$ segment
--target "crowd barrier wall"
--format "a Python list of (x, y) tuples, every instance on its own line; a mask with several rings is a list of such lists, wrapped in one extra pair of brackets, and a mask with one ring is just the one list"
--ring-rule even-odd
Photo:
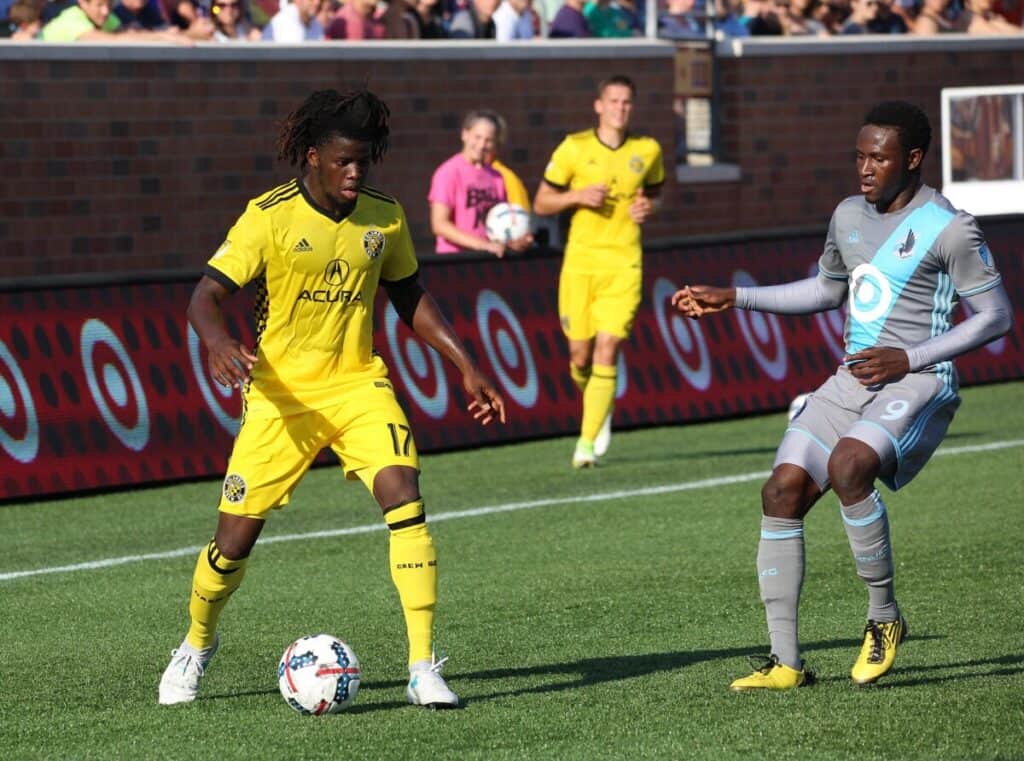
[[(239, 393), (218, 387), (208, 375), (204, 351), (184, 315), (195, 280), (186, 281), (46, 288), (0, 292), (0, 495), (0, 500), (155, 482), (222, 475), (241, 413)], [(792, 397), (817, 386), (833, 372), (842, 355), (842, 310), (798, 318), (734, 311), (691, 322), (671, 311), (667, 297), (686, 282), (769, 284), (803, 277), (814, 271), (822, 240), (818, 234), (775, 239), (745, 240), (649, 251), (645, 256), (644, 299), (632, 338), (624, 347), (615, 417), (616, 428), (687, 422), (784, 409)], [(580, 417), (580, 397), (568, 376), (567, 355), (557, 318), (557, 255), (505, 259), (479, 258), (424, 262), (421, 278), (508, 402), (508, 423), (481, 428), (469, 417), (459, 374), (403, 326), (381, 292), (376, 304), (376, 347), (386, 360), (422, 452), (574, 433)], [(1016, 298), (1016, 322), (1012, 333), (958, 361), (965, 384), (1024, 378), (1024, 300)], [(1024, 293), (1024, 220), (986, 224), (989, 242), (1011, 295)], [(228, 330), (252, 346), (251, 302), (245, 289), (228, 302)]]
[[(612, 72), (628, 72), (639, 84), (636, 127), (654, 136), (664, 148), (670, 169), (663, 213), (647, 225), (647, 241), (823, 226), (839, 198), (857, 191), (851, 157), (856, 131), (869, 104), (885, 97), (917, 101), (937, 125), (943, 86), (994, 85), (1024, 81), (1024, 38), (935, 37), (726, 40), (717, 45), (711, 92), (717, 112), (720, 160), (739, 169), (723, 182), (673, 182), (675, 46), (659, 41), (417, 42), (201, 45), (191, 48), (76, 43), (72, 45), (0, 42), (0, 272), (5, 279), (199, 270), (250, 198), (290, 177), (291, 169), (275, 159), (275, 126), (311, 89), (366, 81), (390, 103), (393, 117), (392, 150), (373, 183), (402, 200), (419, 250), (432, 250), (426, 196), (433, 169), (459, 148), (459, 125), (464, 112), (475, 107), (497, 108), (511, 125), (506, 159), (533, 191), (553, 148), (566, 133), (593, 125), (592, 100), (595, 84)], [(925, 180), (938, 186), (941, 148), (937, 139), (925, 163)]]

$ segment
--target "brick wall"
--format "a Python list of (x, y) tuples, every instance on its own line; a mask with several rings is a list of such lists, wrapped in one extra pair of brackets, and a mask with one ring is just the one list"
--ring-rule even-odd
[[(293, 48), (262, 45), (187, 48), (0, 45), (0, 278), (199, 269), (249, 198), (290, 176), (290, 169), (274, 159), (275, 124), (313, 88), (349, 85), (365, 79), (391, 105), (394, 126), (391, 152), (372, 182), (403, 200), (420, 250), (431, 250), (425, 196), (433, 168), (459, 148), (458, 129), (462, 114), (472, 107), (495, 107), (508, 117), (511, 136), (507, 159), (533, 191), (552, 148), (566, 132), (592, 124), (591, 100), (596, 81), (617, 70), (632, 74), (640, 87), (636, 124), (657, 138), (671, 157), (673, 68), (672, 47), (658, 42), (632, 41), (608, 44), (324, 44)], [(740, 181), (668, 187), (666, 210), (645, 233), (649, 239), (822, 225), (840, 197), (856, 191), (850, 154), (857, 126), (867, 106), (880, 98), (901, 97), (921, 103), (938, 127), (940, 86), (999, 84), (1024, 81), (1024, 40), (952, 40), (731, 41), (719, 44), (717, 63), (723, 158), (740, 166)], [(940, 159), (937, 143), (927, 161), (926, 180), (938, 184)]]

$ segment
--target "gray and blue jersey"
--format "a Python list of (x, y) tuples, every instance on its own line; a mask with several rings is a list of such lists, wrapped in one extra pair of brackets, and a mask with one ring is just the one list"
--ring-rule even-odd
[[(848, 318), (845, 333), (847, 354), (878, 346), (908, 349), (952, 329), (952, 312), (959, 298), (981, 293), (999, 285), (1001, 278), (978, 224), (970, 214), (956, 210), (946, 198), (933, 188), (923, 184), (909, 204), (899, 211), (881, 214), (860, 195), (845, 199), (834, 211), (819, 268), (823, 277), (848, 282)], [(943, 362), (926, 369), (943, 375), (951, 374), (951, 362)]]

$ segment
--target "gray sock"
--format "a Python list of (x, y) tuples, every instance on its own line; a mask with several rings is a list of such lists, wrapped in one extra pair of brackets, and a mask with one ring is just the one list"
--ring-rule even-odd
[(895, 600), (893, 579), (894, 571), (889, 533), (889, 525), (886, 509), (878, 490), (856, 504), (840, 506), (843, 521), (855, 562), (858, 576), (867, 583), (869, 602), (867, 618), (876, 621), (893, 621), (899, 618), (899, 611)]
[(798, 670), (803, 669), (799, 651), (797, 626), (799, 601), (804, 572), (803, 520), (763, 516), (757, 561), (761, 598), (765, 606), (772, 653), (776, 655), (783, 664)]

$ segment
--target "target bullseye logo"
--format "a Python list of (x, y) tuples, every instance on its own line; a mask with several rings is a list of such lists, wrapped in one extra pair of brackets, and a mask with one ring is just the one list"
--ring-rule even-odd
[[(659, 331), (673, 363), (679, 371), (694, 388), (703, 391), (711, 386), (711, 363), (706, 341), (699, 325), (694, 321), (683, 317), (674, 311), (669, 302), (671, 297), (678, 289), (673, 283), (665, 278), (658, 278), (654, 283), (652, 299)], [(687, 359), (692, 358), (696, 352), (696, 364)]]
[(862, 263), (853, 270), (850, 277), (849, 309), (852, 316), (862, 323), (871, 323), (888, 313), (893, 300), (892, 288), (887, 278), (871, 263)]
[(222, 405), (232, 397), (236, 390), (230, 386), (224, 386), (218, 383), (211, 384), (207, 368), (202, 356), (200, 339), (192, 327), (188, 324), (187, 333), (188, 347), (191, 366), (202, 396), (208, 408), (222, 428), (233, 436), (237, 435), (240, 425), (240, 415), (236, 417), (227, 411)]
[[(786, 377), (788, 363), (785, 344), (777, 315), (737, 309), (734, 312), (745, 340), (756, 362), (773, 380), (781, 380)], [(735, 287), (756, 287), (757, 283), (749, 273), (739, 270), (733, 274), (732, 282)]]
[[(449, 402), (449, 390), (441, 358), (432, 348), (422, 346), (418, 340), (408, 336), (403, 342), (398, 334), (399, 317), (393, 306), (389, 303), (385, 311), (385, 332), (394, 367), (398, 371), (407, 392), (418, 406), (432, 419), (441, 419), (446, 413)], [(432, 394), (424, 390), (424, 384), (432, 375), (434, 379), (434, 390)]]
[[(38, 453), (39, 441), (39, 423), (30, 388), (16, 360), (4, 342), (0, 340), (0, 447), (16, 461), (26, 464), (32, 462)], [(9, 428), (19, 428), (14, 432)]]
[(537, 400), (539, 389), (535, 362), (521, 325), (515, 313), (498, 293), (485, 288), (478, 294), (476, 307), (477, 327), (485, 350), (498, 379), (508, 394), (523, 408), (532, 408)]
[(139, 452), (148, 444), (150, 428), (148, 405), (138, 373), (127, 352), (117, 335), (101, 320), (93, 318), (83, 323), (80, 340), (80, 349), (84, 373), (93, 400), (107, 426), (126, 447)]

